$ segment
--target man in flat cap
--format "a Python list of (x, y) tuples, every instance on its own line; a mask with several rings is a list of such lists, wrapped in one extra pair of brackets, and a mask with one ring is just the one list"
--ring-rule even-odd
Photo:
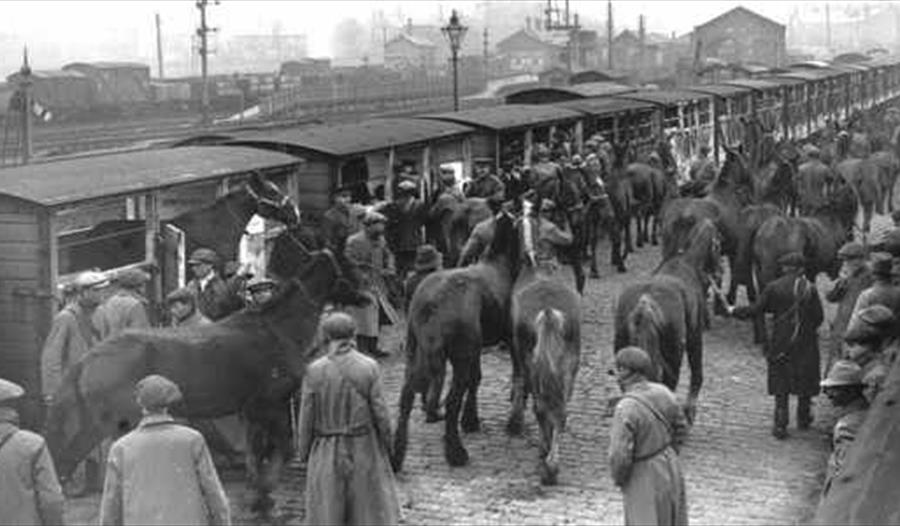
[(376, 357), (384, 357), (389, 355), (378, 347), (378, 341), (380, 330), (380, 310), (387, 301), (385, 278), (394, 275), (394, 257), (384, 238), (386, 220), (385, 216), (377, 212), (368, 212), (363, 221), (364, 229), (348, 238), (345, 248), (345, 255), (349, 261), (355, 265), (360, 273), (361, 288), (371, 301), (363, 307), (349, 306), (345, 309), (357, 321), (357, 340), (360, 351)]
[(857, 316), (859, 312), (867, 307), (878, 304), (883, 305), (893, 312), (900, 312), (900, 287), (894, 286), (892, 274), (893, 260), (890, 254), (883, 252), (877, 252), (871, 255), (871, 264), (874, 281), (872, 285), (860, 293), (850, 318)]
[(839, 475), (848, 451), (865, 419), (870, 404), (863, 395), (863, 371), (857, 363), (847, 360), (839, 360), (834, 363), (827, 376), (821, 383), (824, 392), (831, 402), (841, 413), (832, 431), (832, 452), (829, 458), (822, 496), (827, 495), (833, 480)]
[(868, 307), (859, 312), (849, 325), (844, 338), (847, 343), (847, 349), (844, 357), (857, 363), (862, 369), (866, 396), (871, 402), (880, 391), (881, 384), (889, 368), (895, 360), (898, 352), (898, 331), (896, 325), (897, 321), (893, 311), (880, 304)]
[(243, 308), (242, 292), (248, 276), (246, 272), (238, 272), (235, 277), (227, 281), (220, 276), (217, 269), (220, 263), (220, 259), (216, 252), (208, 248), (199, 248), (193, 251), (188, 260), (188, 264), (194, 277), (186, 286), (197, 296), (197, 306), (202, 314), (213, 321), (217, 321)]
[(386, 218), (385, 229), (385, 237), (387, 244), (395, 258), (397, 276), (402, 280), (411, 269), (417, 247), (423, 243), (423, 228), (430, 208), (417, 198), (418, 187), (414, 182), (406, 180), (399, 183), (393, 200), (381, 206), (376, 210)]
[(342, 251), (347, 238), (361, 229), (359, 218), (352, 207), (351, 200), (352, 196), (351, 187), (343, 186), (336, 189), (332, 196), (332, 205), (323, 215), (321, 226), (326, 245), (333, 251)]
[(733, 309), (734, 317), (745, 319), (766, 313), (773, 314), (773, 320), (769, 339), (763, 346), (768, 365), (768, 393), (775, 397), (774, 425), (772, 432), (777, 439), (786, 439), (789, 419), (789, 395), (798, 396), (797, 413), (797, 425), (800, 430), (808, 429), (812, 422), (811, 398), (819, 393), (820, 363), (817, 331), (823, 320), (823, 311), (818, 292), (813, 284), (804, 275), (805, 259), (800, 252), (791, 252), (777, 259), (783, 275), (767, 285), (753, 305)]
[(41, 436), (20, 428), (16, 403), (25, 393), (21, 386), (0, 378), (0, 523), (25, 526), (38, 525), (53, 526), (63, 524), (64, 498), (47, 445)]
[[(72, 366), (80, 360), (99, 340), (99, 333), (93, 321), (93, 314), (106, 295), (109, 283), (108, 277), (99, 272), (87, 271), (78, 275), (72, 285), (75, 296), (54, 318), (48, 335), (44, 343), (41, 356), (42, 392), (46, 406), (52, 404), (64, 376)], [(84, 494), (100, 490), (100, 466), (99, 449), (91, 453), (73, 477), (71, 490), (73, 494)]]
[(611, 425), (608, 459), (613, 480), (623, 493), (626, 525), (688, 525), (685, 482), (678, 450), (687, 434), (687, 424), (684, 414), (673, 393), (663, 385), (651, 380), (656, 374), (650, 357), (644, 350), (637, 347), (625, 347), (615, 353), (616, 379), (624, 395), (616, 405)]
[(860, 243), (854, 241), (844, 244), (837, 253), (842, 265), (837, 279), (831, 290), (826, 294), (825, 298), (828, 302), (837, 303), (837, 309), (830, 326), (830, 333), (828, 353), (825, 370), (827, 372), (831, 366), (843, 353), (843, 337), (860, 293), (872, 285), (874, 279), (866, 261), (866, 248)]
[(100, 339), (103, 340), (120, 333), (127, 329), (143, 329), (151, 327), (150, 319), (148, 313), (148, 301), (144, 295), (145, 287), (152, 277), (146, 272), (136, 267), (118, 272), (111, 281), (114, 287), (114, 291), (96, 310), (93, 317), (94, 322), (99, 332)]
[(385, 400), (380, 368), (374, 360), (358, 352), (355, 341), (355, 321), (345, 313), (335, 312), (325, 317), (321, 324), (322, 337), (328, 353), (309, 364), (303, 383), (298, 421), (298, 455), (301, 462), (308, 465), (306, 481), (306, 524), (314, 525), (327, 524), (359, 525), (366, 524), (397, 524), (400, 518), (399, 504), (389, 456), (392, 446), (390, 419)]
[(173, 291), (167, 295), (165, 300), (170, 316), (170, 322), (172, 327), (199, 327), (213, 323), (197, 309), (197, 299), (193, 291), (186, 287), (182, 287)]
[(413, 266), (413, 273), (405, 280), (404, 285), (405, 306), (408, 308), (409, 302), (418, 285), (430, 274), (443, 268), (443, 258), (440, 252), (431, 244), (428, 244), (418, 247)]
[(491, 167), (493, 159), (485, 157), (474, 159), (474, 173), (472, 178), (467, 184), (465, 188), (465, 197), (490, 198), (504, 200), (506, 189), (501, 179), (491, 172)]
[(171, 405), (181, 400), (182, 395), (177, 385), (161, 375), (150, 375), (137, 382), (136, 399), (144, 415), (136, 428), (115, 442), (110, 449), (105, 484), (100, 509), (100, 524), (105, 526), (153, 524), (192, 525), (228, 525), (231, 521), (228, 501), (202, 435), (194, 429), (175, 423), (168, 410)]

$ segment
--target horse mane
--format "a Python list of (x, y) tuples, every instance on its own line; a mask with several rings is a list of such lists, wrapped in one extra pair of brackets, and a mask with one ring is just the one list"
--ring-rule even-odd
[[(648, 294), (641, 294), (635, 306), (628, 314), (626, 318), (626, 325), (630, 340), (629, 344), (639, 347), (649, 354), (658, 376), (661, 371), (667, 369), (662, 355), (661, 344), (665, 323), (665, 318), (658, 303)], [(652, 381), (660, 381), (660, 378), (648, 378)]]
[(485, 256), (485, 260), (489, 262), (495, 262), (505, 257), (512, 266), (518, 261), (519, 245), (518, 234), (514, 219), (505, 212), (501, 212), (496, 218), (495, 232), (489, 248)]
[(532, 370), (534, 385), (535, 399), (540, 398), (541, 402), (554, 409), (563, 407), (566, 399), (565, 373), (562, 369), (562, 361), (565, 355), (566, 346), (565, 337), (566, 316), (562, 311), (552, 308), (544, 308), (536, 315), (534, 322), (536, 341), (532, 358), (533, 366)]

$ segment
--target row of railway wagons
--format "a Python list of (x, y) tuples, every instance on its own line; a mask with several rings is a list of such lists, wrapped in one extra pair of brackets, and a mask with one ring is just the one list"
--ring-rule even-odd
[[(725, 141), (742, 140), (741, 118), (757, 117), (781, 137), (802, 138), (818, 131), (828, 119), (844, 119), (854, 111), (887, 103), (900, 95), (900, 61), (881, 59), (858, 66), (838, 66), (816, 69), (794, 68), (763, 78), (666, 90), (645, 90), (620, 84), (590, 83), (558, 88), (530, 88), (509, 94), (507, 104), (462, 111), (332, 125), (231, 131), (183, 140), (147, 150), (103, 154), (0, 169), (0, 366), (5, 376), (28, 387), (30, 425), (38, 425), (40, 349), (58, 305), (58, 288), (86, 265), (110, 272), (134, 264), (152, 270), (153, 280), (146, 293), (157, 306), (168, 292), (185, 282), (185, 238), (168, 220), (187, 210), (204, 207), (254, 173), (267, 175), (298, 203), (307, 221), (313, 221), (330, 205), (330, 195), (336, 186), (356, 183), (374, 192), (381, 186), (390, 198), (396, 166), (408, 166), (421, 177), (423, 195), (430, 192), (438, 167), (452, 167), (464, 180), (475, 158), (491, 157), (498, 166), (513, 159), (529, 166), (533, 145), (566, 130), (578, 148), (594, 132), (648, 146), (657, 136), (671, 139), (679, 165), (687, 163), (699, 145), (721, 146), (713, 127), (718, 123)], [(101, 226), (111, 221), (135, 221), (140, 234), (126, 238), (130, 244), (107, 259), (82, 259), (77, 253), (92, 253), (89, 245), (110, 235)]]

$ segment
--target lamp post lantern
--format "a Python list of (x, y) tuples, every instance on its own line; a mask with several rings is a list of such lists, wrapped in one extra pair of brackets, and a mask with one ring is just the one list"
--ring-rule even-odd
[(453, 70), (453, 93), (454, 111), (458, 111), (459, 107), (458, 84), (458, 55), (461, 43), (469, 27), (461, 25), (456, 10), (453, 9), (449, 24), (441, 28), (442, 33), (444, 34), (450, 44)]

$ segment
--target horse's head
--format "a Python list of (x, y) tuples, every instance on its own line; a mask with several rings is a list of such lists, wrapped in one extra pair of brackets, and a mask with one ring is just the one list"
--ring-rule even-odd
[(718, 280), (721, 276), (723, 271), (721, 263), (722, 257), (722, 246), (721, 235), (714, 222), (708, 219), (703, 219), (694, 226), (689, 234), (687, 244), (682, 249), (687, 258), (695, 264), (697, 269), (706, 275), (715, 276)]
[(725, 159), (717, 175), (714, 186), (719, 187), (732, 187), (739, 196), (744, 196), (740, 199), (743, 206), (749, 204), (749, 200), (752, 199), (753, 185), (753, 181), (746, 158), (738, 149), (724, 146), (726, 154)]
[(520, 250), (519, 249), (519, 240), (515, 217), (511, 214), (505, 211), (501, 211), (496, 215), (495, 232), (486, 256), (487, 261), (492, 261), (504, 260), (509, 264), (511, 269), (515, 272)]
[(256, 213), (265, 218), (279, 221), (290, 227), (299, 224), (300, 216), (298, 208), (292, 201), (289, 196), (282, 192), (276, 184), (264, 178), (255, 171), (247, 181), (246, 190), (254, 199), (256, 204)]

